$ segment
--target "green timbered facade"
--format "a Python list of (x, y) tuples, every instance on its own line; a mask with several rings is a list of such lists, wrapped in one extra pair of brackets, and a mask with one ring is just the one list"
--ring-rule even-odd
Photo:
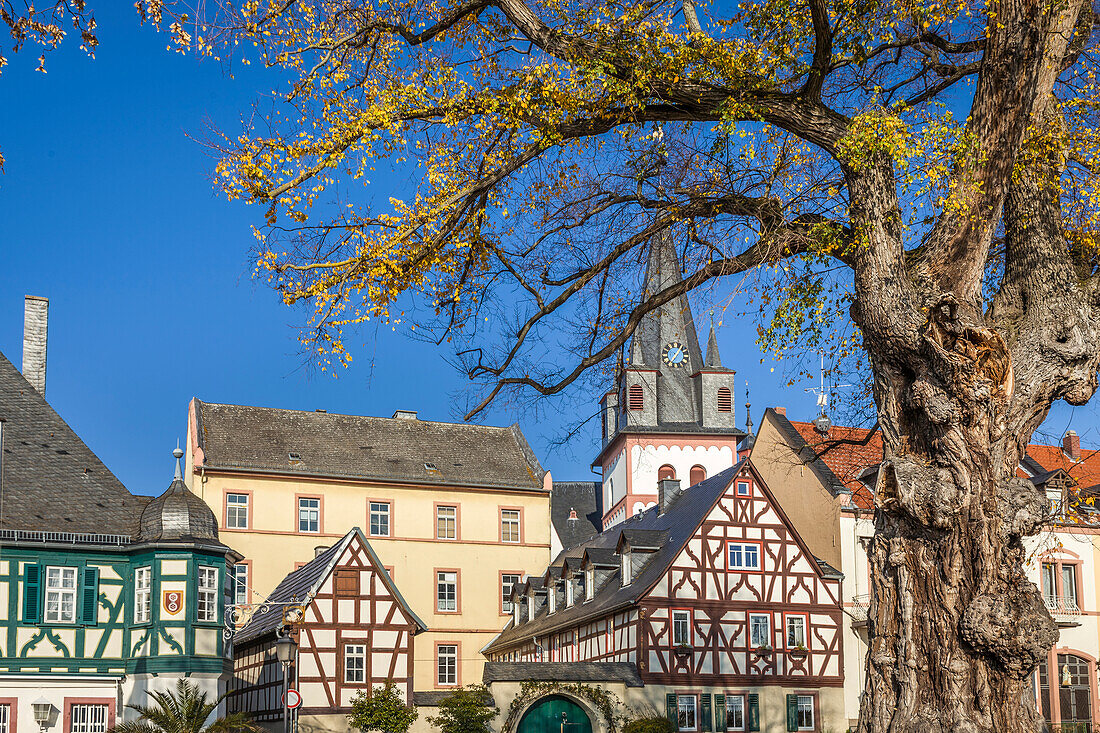
[(175, 480), (156, 498), (132, 495), (4, 356), (0, 354), (0, 733), (27, 733), (38, 728), (32, 705), (45, 699), (52, 711), (43, 733), (105, 733), (112, 725), (137, 715), (125, 706), (149, 703), (147, 692), (172, 688), (184, 676), (214, 697), (225, 690), (232, 665), (223, 631), (232, 565), (241, 558), (219, 540), (216, 519), (205, 503), (186, 488), (180, 476), (178, 448)]

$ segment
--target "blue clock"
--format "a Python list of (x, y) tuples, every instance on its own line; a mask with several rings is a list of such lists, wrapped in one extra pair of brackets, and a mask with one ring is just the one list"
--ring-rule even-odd
[(671, 342), (665, 346), (662, 357), (665, 364), (672, 367), (684, 367), (688, 362), (686, 349), (680, 342)]

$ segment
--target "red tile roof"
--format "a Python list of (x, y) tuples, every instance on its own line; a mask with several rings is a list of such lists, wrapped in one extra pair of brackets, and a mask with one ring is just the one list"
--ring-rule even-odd
[[(853, 502), (862, 509), (869, 509), (874, 505), (871, 493), (859, 479), (861, 475), (881, 462), (883, 455), (883, 446), (880, 433), (861, 428), (834, 425), (825, 436), (818, 434), (810, 422), (789, 421), (806, 443), (828, 467), (842, 484), (853, 492)], [(1066, 455), (1061, 446), (1034, 444), (1028, 446), (1028, 455), (1046, 471), (1063, 469), (1083, 488), (1100, 485), (1100, 450), (1081, 450), (1081, 459), (1075, 462)]]

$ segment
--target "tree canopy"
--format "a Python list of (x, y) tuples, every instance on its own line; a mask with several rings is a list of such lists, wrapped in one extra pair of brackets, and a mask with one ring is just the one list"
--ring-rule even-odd
[[(1090, 11), (965, 2), (763, 1), (732, 5), (664, 2), (476, 0), (448, 2), (274, 2), (228, 4), (198, 20), (169, 5), (178, 40), (211, 55), (234, 54), (284, 70), (288, 82), (268, 112), (223, 142), (216, 180), (229, 196), (263, 206), (267, 224), (258, 228), (260, 266), (287, 302), (310, 304), (310, 335), (326, 363), (352, 359), (340, 335), (348, 325), (382, 317), (465, 348), (469, 375), (486, 383), (489, 395), (517, 386), (553, 394), (618, 352), (646, 311), (677, 294), (669, 291), (643, 301), (639, 271), (648, 238), (669, 229), (677, 236), (689, 291), (717, 278), (766, 268), (760, 335), (768, 348), (783, 353), (794, 343), (816, 349), (853, 300), (852, 266), (873, 235), (851, 209), (862, 205), (844, 171), (870, 173), (885, 159), (891, 211), (867, 212), (890, 227), (906, 267), (917, 278), (928, 276), (926, 264), (955, 258), (969, 294), (991, 296), (1004, 269), (1000, 204), (1011, 169), (1054, 153), (1064, 225), (1088, 270), (1096, 234), (1096, 93)], [(987, 58), (1011, 52), (1028, 28), (1045, 29), (1046, 78), (1003, 79)], [(369, 183), (380, 161), (416, 166), (408, 195), (379, 197)], [(540, 343), (566, 329), (574, 358), (565, 364), (538, 358)], [(973, 256), (957, 259), (961, 241), (974, 232), (984, 243)], [(1034, 111), (1029, 96), (1037, 83), (1055, 92)], [(853, 333), (844, 330), (832, 349), (850, 352)], [(147, 1), (148, 10), (160, 21), (162, 5)]]

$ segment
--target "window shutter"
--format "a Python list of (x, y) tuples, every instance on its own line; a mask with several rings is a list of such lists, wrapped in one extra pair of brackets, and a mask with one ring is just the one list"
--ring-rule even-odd
[(726, 711), (725, 696), (721, 694), (714, 694), (714, 705), (715, 715), (714, 720), (715, 724), (714, 728), (716, 732), (721, 732), (726, 731)]
[(644, 405), (643, 390), (641, 385), (631, 385), (628, 391), (629, 410), (635, 411), (644, 409)]
[(678, 710), (676, 693), (668, 693), (666, 696), (666, 712), (668, 719), (673, 724), (674, 730), (678, 728)]
[(23, 583), (23, 622), (39, 622), (41, 608), (41, 567), (35, 563), (24, 566)]
[(722, 386), (717, 392), (717, 412), (732, 412), (732, 397), (731, 390)]
[(787, 722), (787, 731), (798, 731), (798, 699), (796, 695), (786, 695)]
[(700, 731), (708, 732), (712, 730), (712, 721), (711, 698), (711, 694), (701, 694), (700, 698), (701, 720)]
[(81, 590), (81, 622), (85, 625), (94, 626), (97, 622), (98, 592), (98, 568), (84, 567)]
[(748, 731), (760, 731), (759, 694), (752, 693), (747, 696)]

